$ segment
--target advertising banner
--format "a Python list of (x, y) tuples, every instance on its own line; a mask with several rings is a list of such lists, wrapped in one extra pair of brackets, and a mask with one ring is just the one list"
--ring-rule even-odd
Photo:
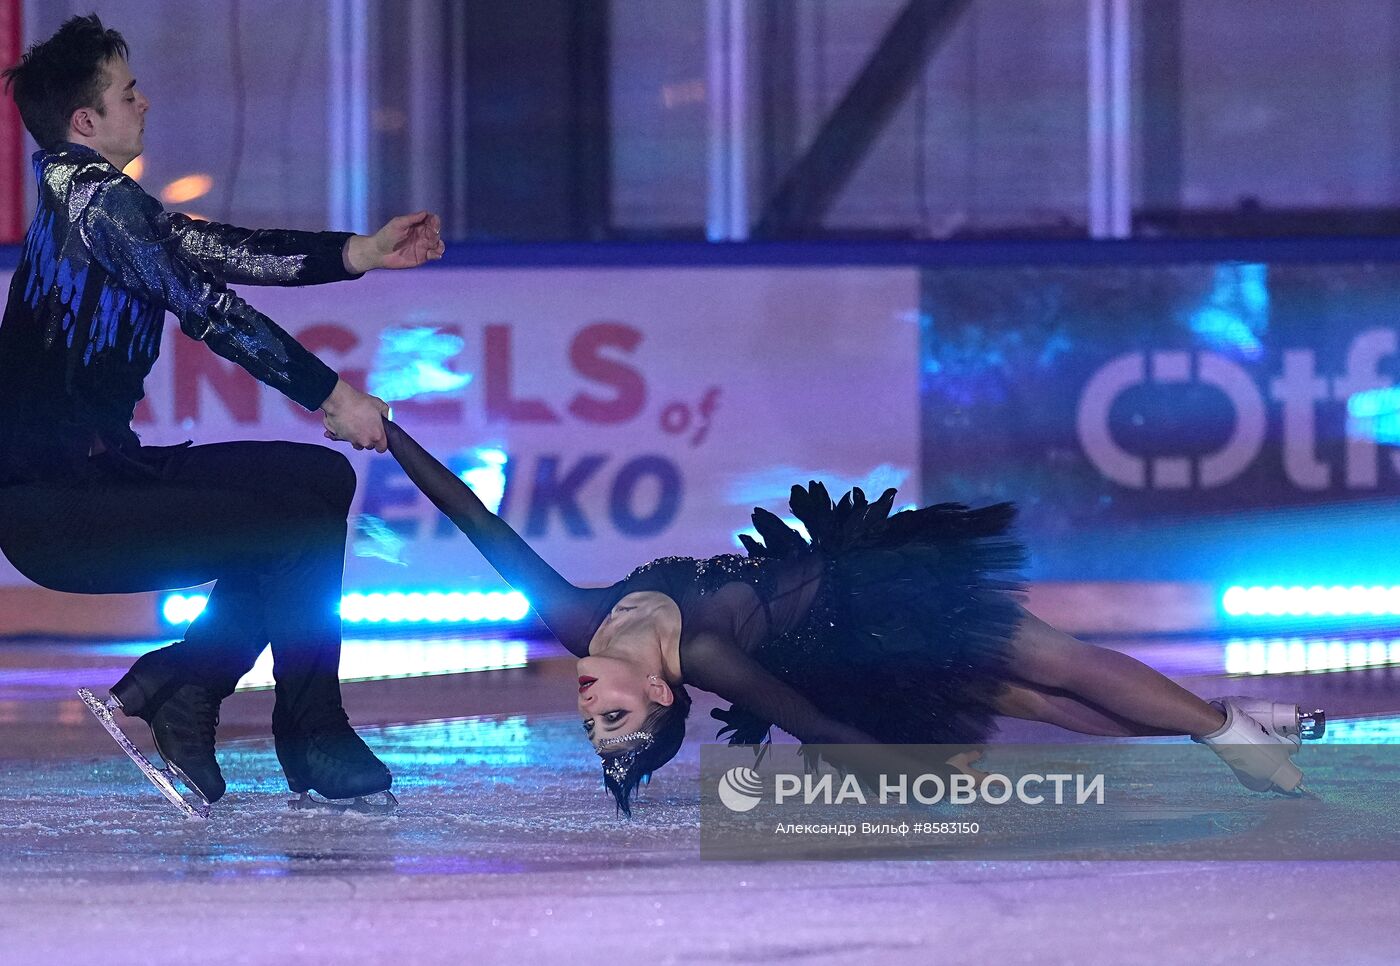
[(1033, 561), (1031, 577), (1056, 580), (1185, 580), (1273, 584), (1394, 583), (1400, 560), (1394, 537), (1400, 516), (1400, 271), (1395, 265), (1272, 265), (1232, 262), (1171, 265), (928, 269), (923, 276), (922, 386), (924, 500), (1017, 501)]
[[(821, 478), (832, 488), (899, 486), (911, 502), (918, 500), (918, 278), (915, 269), (486, 269), (436, 268), (402, 273), (376, 272), (354, 283), (291, 289), (245, 288), (239, 292), (344, 375), (391, 402), (396, 420), (466, 480), (567, 577), (581, 583), (610, 583), (649, 559), (669, 554), (706, 555), (740, 550), (736, 538), (756, 505), (784, 514), (791, 484)], [(337, 447), (353, 459), (359, 478), (346, 590), (499, 587), (498, 580), (465, 538), (414, 489), (390, 456), (358, 452), (322, 439), (320, 420), (181, 333), (171, 319), (134, 428), (151, 444), (285, 438)], [(3, 583), (23, 581), (6, 567)]]

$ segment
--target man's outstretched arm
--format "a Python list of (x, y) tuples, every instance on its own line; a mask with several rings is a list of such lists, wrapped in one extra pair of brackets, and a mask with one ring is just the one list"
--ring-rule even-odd
[(247, 229), (220, 223), (199, 221), (182, 214), (161, 212), (157, 217), (168, 221), (172, 239), (180, 254), (230, 284), (296, 286), (326, 283), (351, 279), (376, 268), (407, 269), (441, 257), (444, 251), (438, 216), (425, 211), (393, 218), (374, 235), (358, 235), (346, 232), (313, 232), (278, 229)]
[(328, 432), (359, 447), (384, 451), (387, 445), (379, 416), (388, 410), (384, 403), (345, 384), (338, 375), (269, 318), (256, 310), (227, 288), (222, 279), (200, 263), (182, 256), (158, 204), (128, 179), (112, 179), (99, 186), (77, 224), (92, 255), (120, 287), (175, 314), (183, 331), (311, 411), (324, 410)]

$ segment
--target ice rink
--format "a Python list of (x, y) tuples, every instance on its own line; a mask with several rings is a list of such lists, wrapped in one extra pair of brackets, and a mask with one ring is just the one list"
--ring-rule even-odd
[[(73, 696), (78, 685), (103, 691), (147, 645), (15, 641), (0, 645), (0, 958), (16, 964), (94, 960), (115, 963), (532, 963), (536, 962), (1155, 963), (1394, 963), (1400, 940), (1397, 864), (1385, 862), (713, 862), (699, 858), (698, 748), (713, 732), (708, 703), (698, 699), (686, 749), (643, 795), (631, 821), (615, 816), (572, 712), (572, 661), (543, 641), (442, 639), (352, 642), (346, 649), (347, 677), (410, 666), (422, 676), (348, 683), (350, 715), (394, 772), (401, 808), (390, 818), (291, 813), (269, 735), (271, 692), (252, 689), (225, 702), (220, 730), (221, 759), (230, 789), (208, 822), (186, 822), (153, 791)], [(1327, 708), (1330, 738), (1400, 742), (1396, 665), (1222, 679), (1251, 656), (1220, 641), (1105, 642), (1128, 650), (1200, 694), (1251, 693)], [(1212, 758), (1213, 769), (1178, 790), (1184, 807), (1232, 809), (1250, 795)], [(1312, 807), (1325, 822), (1329, 775), (1308, 776), (1322, 802), (1277, 799), (1273, 808)], [(1002, 734), (1007, 740), (1073, 740), (1061, 733), (1013, 723)]]

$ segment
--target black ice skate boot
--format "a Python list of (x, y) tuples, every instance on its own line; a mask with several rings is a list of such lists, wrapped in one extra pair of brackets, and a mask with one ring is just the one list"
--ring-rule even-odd
[(173, 773), (208, 804), (224, 796), (226, 785), (214, 753), (221, 697), (207, 688), (182, 680), (167, 667), (163, 667), (158, 651), (143, 656), (109, 692), (124, 714), (147, 721), (157, 750)]
[(343, 812), (348, 810), (372, 814), (390, 814), (398, 804), (390, 789), (393, 776), (352, 728), (344, 711), (338, 709), (297, 728), (275, 720), (274, 733), (276, 753), (286, 775), (289, 789), (300, 797), (288, 803), (295, 809), (317, 809)]

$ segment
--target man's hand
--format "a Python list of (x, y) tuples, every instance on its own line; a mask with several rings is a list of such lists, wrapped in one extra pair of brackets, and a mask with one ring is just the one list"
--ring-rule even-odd
[(446, 249), (440, 235), (440, 218), (426, 210), (417, 213), (395, 217), (372, 236), (355, 235), (347, 241), (343, 257), (347, 269), (355, 273), (363, 273), (377, 268), (402, 269), (417, 267), (429, 260), (441, 258)]
[(388, 444), (383, 419), (389, 415), (389, 406), (382, 399), (359, 391), (343, 380), (338, 381), (332, 392), (321, 407), (326, 438), (351, 443), (356, 450), (373, 449), (379, 453), (385, 453)]

